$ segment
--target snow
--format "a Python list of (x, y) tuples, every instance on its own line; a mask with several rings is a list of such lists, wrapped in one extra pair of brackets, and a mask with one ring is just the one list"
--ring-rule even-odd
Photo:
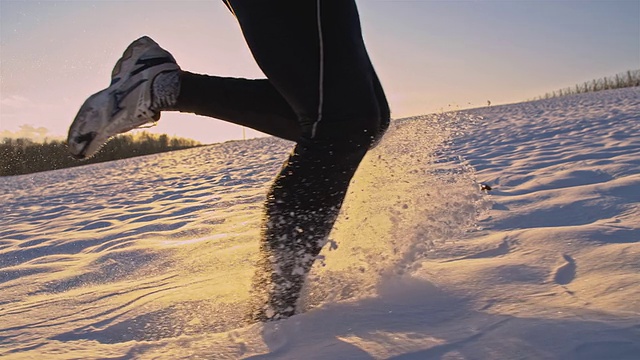
[[(270, 138), (225, 143), (207, 147), (30, 175), (0, 178), (0, 357), (8, 359), (441, 359), (640, 359), (640, 88), (592, 93), (541, 101), (422, 116), (395, 121), (380, 145), (368, 154), (353, 181), (338, 223), (311, 274), (301, 305), (306, 311), (289, 319), (266, 324), (244, 323), (253, 266), (257, 254), (261, 209), (268, 186), (293, 144)], [(480, 183), (493, 187), (482, 192)]]

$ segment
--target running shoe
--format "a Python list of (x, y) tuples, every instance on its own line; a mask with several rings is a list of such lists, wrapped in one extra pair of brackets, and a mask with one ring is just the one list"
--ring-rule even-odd
[(161, 47), (149, 37), (144, 36), (130, 44), (116, 64), (112, 72), (111, 83), (109, 87), (91, 96), (84, 102), (70, 127), (67, 141), (69, 150), (72, 156), (79, 159), (84, 159), (92, 156), (114, 135), (125, 132), (151, 122), (157, 121), (160, 117), (160, 111), (153, 108), (153, 81), (159, 74), (180, 69), (172, 55)]

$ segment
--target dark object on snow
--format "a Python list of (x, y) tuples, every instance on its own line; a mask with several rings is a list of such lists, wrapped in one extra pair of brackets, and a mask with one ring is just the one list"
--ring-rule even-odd
[(480, 190), (483, 191), (487, 191), (487, 192), (493, 189), (489, 186), (490, 185), (484, 183), (480, 183)]

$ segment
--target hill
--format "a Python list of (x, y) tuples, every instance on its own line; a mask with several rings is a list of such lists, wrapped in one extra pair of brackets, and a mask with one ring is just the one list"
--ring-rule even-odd
[[(7, 359), (43, 358), (62, 359), (567, 359), (579, 360), (636, 359), (640, 351), (640, 88), (631, 88), (396, 120), (379, 146), (368, 154), (353, 181), (336, 229), (313, 271), (304, 298), (305, 312), (283, 321), (249, 325), (242, 323), (258, 242), (261, 208), (268, 186), (293, 144), (268, 137), (3, 179), (0, 183), (1, 218), (0, 239), (0, 356)], [(493, 189), (480, 191), (481, 182)]]

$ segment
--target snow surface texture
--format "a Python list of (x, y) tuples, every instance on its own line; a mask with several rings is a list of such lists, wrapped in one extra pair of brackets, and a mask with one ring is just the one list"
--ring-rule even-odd
[[(256, 252), (262, 204), (268, 186), (293, 144), (269, 138), (238, 142), (38, 174), (0, 178), (0, 357), (8, 359), (448, 359), (640, 359), (640, 89), (624, 89), (511, 105), (396, 120), (381, 144), (368, 154), (353, 181), (341, 217), (310, 277), (301, 305), (306, 312), (272, 324), (242, 324)], [(479, 182), (494, 188), (487, 193), (479, 190)]]

